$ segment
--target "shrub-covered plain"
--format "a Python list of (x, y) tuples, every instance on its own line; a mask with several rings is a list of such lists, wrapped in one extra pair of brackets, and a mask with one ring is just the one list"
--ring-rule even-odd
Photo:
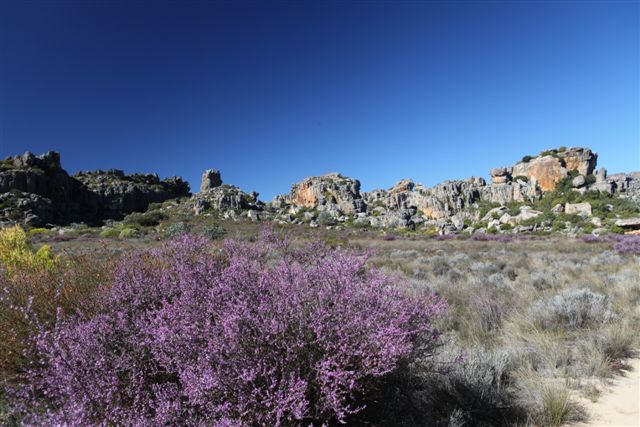
[[(597, 238), (560, 239), (489, 235), (485, 238), (419, 238), (394, 234), (392, 238), (365, 233), (311, 234), (289, 229), (289, 241), (270, 232), (239, 234), (232, 223), (217, 220), (210, 228), (177, 226), (172, 240), (159, 239), (143, 250), (122, 249), (144, 238), (110, 239), (94, 251), (77, 257), (62, 253), (51, 267), (21, 263), (18, 274), (4, 274), (0, 302), (0, 359), (4, 383), (0, 397), (0, 424), (71, 425), (348, 425), (408, 426), (441, 425), (466, 426), (557, 426), (586, 418), (585, 402), (596, 400), (612, 378), (625, 368), (625, 359), (636, 355), (640, 322), (640, 265), (632, 236), (610, 235)], [(225, 230), (233, 239), (219, 240)], [(38, 248), (25, 241), (33, 254)]]
[(345, 422), (363, 410), (375, 385), (411, 358), (416, 350), (431, 351), (439, 336), (432, 323), (446, 308), (443, 301), (427, 292), (409, 292), (400, 286), (401, 279), (366, 267), (367, 256), (345, 249), (331, 249), (317, 242), (294, 247), (267, 232), (256, 244), (227, 240), (217, 252), (212, 251), (207, 239), (184, 235), (157, 249), (128, 255), (120, 261), (111, 280), (93, 295), (99, 309), (63, 314), (56, 311), (54, 320), (43, 326), (28, 302), (17, 310), (36, 325), (30, 340), (24, 340), (35, 359), (16, 370), (14, 380), (6, 391), (16, 417), (27, 423), (42, 425), (288, 425)]

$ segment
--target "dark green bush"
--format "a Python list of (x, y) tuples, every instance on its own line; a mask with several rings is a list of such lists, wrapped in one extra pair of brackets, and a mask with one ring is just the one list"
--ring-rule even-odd
[(161, 212), (156, 210), (152, 210), (144, 213), (134, 213), (130, 214), (125, 218), (124, 222), (131, 224), (135, 224), (144, 227), (149, 227), (159, 225), (160, 221), (166, 219), (166, 215)]
[(329, 212), (323, 211), (318, 215), (317, 220), (317, 221), (319, 225), (328, 226), (335, 225), (336, 221), (333, 217)]
[(203, 234), (208, 238), (214, 240), (222, 239), (227, 233), (226, 229), (216, 223), (207, 225), (204, 229)]

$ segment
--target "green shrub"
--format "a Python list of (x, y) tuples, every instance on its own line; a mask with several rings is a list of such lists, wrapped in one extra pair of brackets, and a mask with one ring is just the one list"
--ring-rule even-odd
[(45, 233), (49, 230), (45, 228), (32, 228), (28, 230), (28, 234), (30, 238), (31, 237), (41, 234)]
[(203, 233), (207, 238), (214, 240), (222, 239), (227, 233), (227, 232), (223, 227), (218, 224), (214, 223), (208, 225), (204, 228)]
[(120, 234), (121, 229), (117, 228), (110, 227), (102, 230), (99, 234), (100, 237), (105, 238), (118, 238)]
[(49, 246), (45, 245), (36, 250), (29, 244), (26, 232), (18, 225), (0, 229), (0, 264), (4, 269), (7, 275), (11, 276), (27, 270), (44, 270), (51, 269), (58, 262), (58, 258), (52, 254)]
[(118, 236), (121, 239), (133, 238), (141, 236), (140, 235), (140, 231), (134, 228), (123, 228), (120, 232)]
[(159, 211), (154, 210), (152, 211), (148, 211), (144, 213), (134, 213), (130, 214), (125, 218), (124, 222), (130, 224), (135, 224), (144, 227), (148, 227), (155, 226), (159, 224), (161, 220), (166, 219), (166, 215)]
[(525, 155), (521, 160), (522, 163), (526, 163), (530, 162), (533, 158), (533, 157), (529, 155)]
[(317, 223), (320, 225), (327, 226), (331, 226), (336, 224), (336, 220), (333, 217), (329, 212), (323, 211), (318, 215), (317, 219)]
[(169, 226), (166, 231), (166, 237), (172, 238), (187, 234), (192, 230), (190, 224), (180, 221), (182, 222), (177, 222)]

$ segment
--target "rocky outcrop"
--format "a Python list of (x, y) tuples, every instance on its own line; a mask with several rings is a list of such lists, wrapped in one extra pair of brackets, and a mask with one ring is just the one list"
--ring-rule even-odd
[(584, 216), (592, 216), (592, 208), (590, 203), (585, 202), (583, 203), (566, 203), (564, 210), (566, 214), (576, 214)]
[(633, 217), (635, 218), (630, 218), (618, 219), (615, 223), (615, 225), (622, 228), (626, 230), (640, 230), (640, 217)]
[[(604, 171), (604, 179), (603, 181), (607, 187), (606, 188), (612, 187), (613, 191), (640, 203), (640, 172), (622, 173), (614, 174), (607, 178), (606, 177), (606, 171)], [(595, 184), (599, 184), (597, 180)]]
[(258, 199), (258, 193), (247, 194), (236, 186), (222, 183), (220, 171), (209, 169), (203, 173), (201, 181), (201, 191), (191, 197), (190, 201), (194, 215), (201, 215), (211, 210), (215, 210), (224, 214), (229, 211), (242, 210), (249, 210), (250, 218), (257, 217), (256, 211), (262, 210), (263, 205)]
[(0, 223), (22, 223), (34, 226), (42, 226), (48, 224), (67, 224), (71, 222), (84, 222), (95, 225), (106, 219), (121, 219), (128, 213), (146, 210), (150, 203), (188, 195), (190, 186), (178, 177), (161, 180), (154, 174), (137, 174), (127, 175), (118, 170), (87, 172), (82, 172), (72, 177), (62, 168), (59, 154), (53, 151), (37, 156), (28, 152), (20, 156), (6, 158), (0, 164)]
[(564, 150), (547, 150), (543, 152), (539, 156), (526, 161), (522, 161), (507, 169), (513, 177), (524, 176), (529, 180), (535, 178), (540, 188), (543, 192), (553, 191), (561, 180), (568, 176), (569, 171), (576, 171), (583, 176), (590, 175), (593, 171), (597, 162), (597, 154), (586, 148), (576, 147)]
[(95, 217), (101, 220), (108, 219), (120, 219), (126, 214), (133, 212), (142, 212), (146, 210), (150, 203), (159, 203), (169, 199), (189, 196), (189, 185), (178, 177), (161, 180), (157, 174), (125, 174), (122, 170), (113, 169), (105, 171), (80, 172), (74, 176), (82, 185), (83, 192), (81, 203), (85, 206), (89, 206), (95, 209), (96, 213)]
[(307, 178), (300, 182), (293, 184), (290, 192), (286, 195), (276, 196), (273, 203), (276, 207), (293, 206), (319, 210), (320, 211), (335, 211), (347, 214), (352, 214), (366, 211), (366, 204), (360, 195), (360, 183), (358, 180), (346, 177), (336, 173), (330, 173), (324, 175), (311, 177)]
[(221, 175), (219, 171), (214, 169), (209, 169), (204, 172), (202, 176), (201, 181), (200, 191), (204, 192), (220, 186), (222, 185)]

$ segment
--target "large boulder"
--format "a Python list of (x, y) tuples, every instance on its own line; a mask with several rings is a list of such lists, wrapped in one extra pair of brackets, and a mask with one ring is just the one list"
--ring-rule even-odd
[(583, 216), (592, 216), (592, 208), (591, 204), (587, 202), (581, 203), (566, 203), (565, 208), (565, 214), (577, 214)]
[(553, 191), (559, 182), (567, 176), (567, 171), (558, 157), (548, 156), (534, 158), (528, 162), (521, 162), (513, 166), (513, 176), (525, 176), (530, 180), (534, 177), (542, 191)]
[(564, 161), (566, 169), (569, 171), (577, 171), (582, 175), (586, 176), (592, 174), (597, 163), (598, 154), (587, 148), (578, 147), (574, 147), (563, 151), (558, 151), (557, 155)]
[(512, 176), (525, 176), (530, 180), (535, 177), (540, 188), (543, 192), (553, 191), (561, 180), (568, 176), (568, 171), (576, 171), (580, 174), (585, 176), (589, 175), (593, 172), (597, 162), (597, 154), (587, 148), (575, 147), (564, 150), (546, 150), (539, 156), (527, 161), (522, 161), (513, 166), (512, 171)]

